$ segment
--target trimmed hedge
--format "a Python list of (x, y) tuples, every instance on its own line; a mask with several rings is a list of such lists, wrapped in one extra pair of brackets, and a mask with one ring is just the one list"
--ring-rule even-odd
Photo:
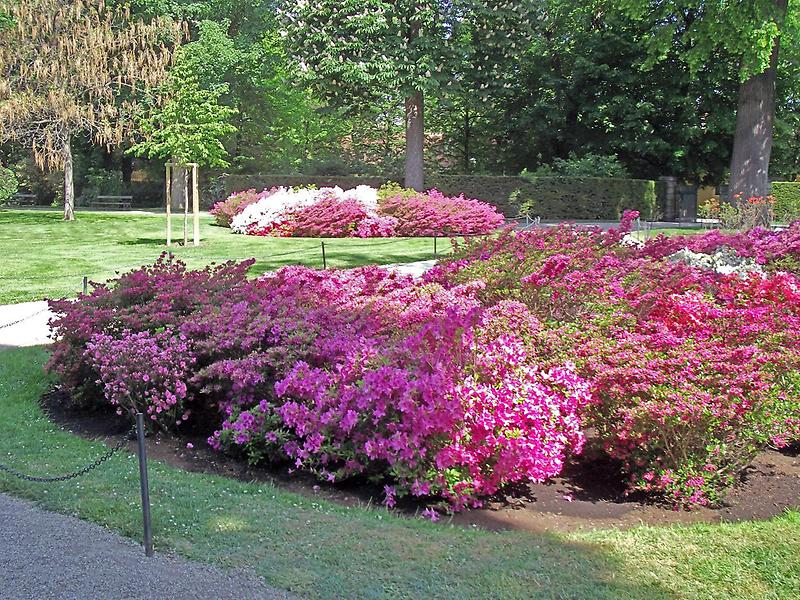
[[(649, 217), (655, 212), (656, 204), (655, 182), (646, 180), (581, 177), (542, 177), (454, 175), (432, 173), (426, 176), (425, 189), (435, 188), (447, 196), (463, 195), (493, 204), (507, 217), (516, 217), (524, 213), (522, 206), (529, 206), (529, 215), (545, 219), (618, 220), (625, 209), (639, 210), (643, 217)], [(314, 176), (267, 174), (225, 175), (216, 188), (225, 193), (220, 200), (232, 193), (248, 189), (260, 190), (280, 186), (314, 185), (318, 187), (335, 186), (347, 189), (362, 185), (377, 187), (397, 179), (388, 177), (340, 176)]]
[(772, 194), (775, 199), (775, 216), (778, 221), (789, 223), (800, 219), (800, 182), (772, 182)]
[(619, 220), (624, 210), (638, 210), (644, 219), (654, 217), (657, 205), (656, 186), (654, 181), (646, 180), (586, 177), (536, 177), (529, 180), (529, 185), (513, 193), (513, 197), (520, 209), (520, 214), (548, 219), (593, 220)]

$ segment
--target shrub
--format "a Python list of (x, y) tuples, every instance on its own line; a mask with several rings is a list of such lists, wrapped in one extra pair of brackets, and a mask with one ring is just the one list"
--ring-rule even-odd
[(403, 193), (383, 199), (380, 205), (381, 213), (397, 219), (397, 234), (405, 236), (460, 235), (488, 234), (503, 225), (505, 219), (494, 207), (486, 203), (466, 198), (462, 195), (457, 197), (448, 197), (434, 189), (424, 194), (413, 194)]
[(511, 302), (484, 310), (474, 296), (479, 286), (450, 286), (419, 282), (376, 267), (342, 271), (319, 271), (293, 266), (250, 282), (243, 277), (248, 265), (230, 265), (194, 272), (163, 258), (156, 265), (128, 273), (75, 302), (53, 302), (57, 340), (50, 365), (87, 405), (104, 401), (121, 411), (146, 410), (155, 424), (170, 428), (216, 414), (218, 430), (209, 440), (212, 446), (243, 450), (252, 460), (286, 460), (334, 481), (359, 473), (387, 479), (387, 505), (403, 494), (442, 494), (454, 509), (478, 503), (480, 498), (513, 481), (540, 481), (559, 472), (568, 453), (580, 451), (583, 442), (578, 411), (588, 400), (588, 387), (568, 364), (539, 368), (535, 351), (520, 334), (537, 332), (539, 326), (524, 306)]
[(552, 163), (542, 165), (530, 174), (524, 169), (522, 176), (544, 177), (561, 176), (571, 177), (580, 176), (614, 178), (628, 178), (629, 174), (616, 155), (602, 155), (591, 153), (587, 153), (580, 157), (572, 151), (567, 159), (554, 158)]
[(383, 237), (397, 235), (411, 236), (484, 234), (494, 231), (504, 222), (504, 218), (491, 205), (459, 196), (448, 198), (434, 189), (424, 194), (388, 185), (378, 190), (363, 185), (351, 190), (344, 191), (339, 188), (305, 189), (281, 189), (241, 210), (230, 222), (233, 232), (261, 235), (308, 237)]
[(800, 219), (800, 182), (772, 182), (772, 195), (775, 200), (775, 216), (778, 221), (788, 224)]
[(232, 194), (225, 200), (215, 203), (211, 209), (210, 214), (215, 217), (216, 224), (223, 227), (230, 227), (233, 218), (244, 210), (248, 206), (257, 202), (262, 199), (267, 197), (278, 191), (274, 188), (270, 190), (265, 190), (259, 193), (252, 189)]
[(12, 170), (2, 166), (0, 166), (0, 204), (2, 204), (13, 198), (18, 190), (18, 184), (16, 176)]
[[(800, 284), (794, 275), (724, 275), (666, 259), (682, 244), (661, 238), (641, 249), (618, 244), (623, 231), (604, 232), (563, 227), (505, 235), (498, 239), (470, 243), (426, 276), (427, 281), (463, 285), (476, 280), (483, 284), (478, 297), (487, 305), (510, 298), (523, 302), (542, 322), (540, 363), (546, 365), (546, 353), (557, 363), (574, 358), (578, 374), (591, 383), (593, 401), (584, 413), (585, 425), (595, 427), (598, 447), (620, 462), (631, 478), (631, 488), (661, 493), (680, 505), (713, 503), (758, 450), (769, 444), (783, 445), (800, 436), (800, 403), (797, 399), (797, 373), (800, 368)], [(755, 235), (756, 252), (775, 252), (795, 244), (796, 231)], [(716, 248), (725, 234), (713, 232), (693, 238), (696, 249)], [(753, 250), (744, 234), (735, 235), (747, 252)]]

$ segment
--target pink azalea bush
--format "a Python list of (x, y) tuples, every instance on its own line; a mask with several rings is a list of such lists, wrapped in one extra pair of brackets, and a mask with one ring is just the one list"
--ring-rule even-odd
[(271, 189), (258, 192), (253, 189), (234, 193), (224, 200), (214, 204), (209, 213), (215, 218), (217, 225), (224, 227), (230, 227), (233, 218), (244, 210), (248, 206), (257, 202), (269, 196), (277, 191), (276, 187)]
[(252, 460), (289, 461), (292, 468), (304, 468), (332, 481), (358, 474), (389, 478), (386, 502), (391, 505), (401, 495), (442, 495), (455, 509), (475, 504), (507, 483), (519, 481), (541, 481), (558, 473), (569, 453), (580, 451), (584, 440), (578, 413), (589, 399), (589, 389), (570, 364), (539, 366), (535, 348), (526, 343), (524, 333), (538, 333), (539, 323), (522, 304), (512, 302), (486, 308), (476, 299), (481, 284), (447, 286), (419, 282), (377, 267), (340, 271), (321, 271), (291, 266), (257, 280), (245, 279), (246, 264), (224, 266), (193, 272), (163, 258), (156, 265), (126, 274), (75, 302), (52, 302), (58, 335), (50, 365), (88, 406), (106, 401), (121, 411), (146, 410), (154, 423), (167, 428), (186, 421), (219, 424), (209, 441), (215, 447), (243, 452)]
[(395, 187), (378, 190), (365, 186), (359, 186), (349, 191), (340, 188), (300, 189), (277, 188), (263, 193), (253, 202), (253, 190), (232, 197), (212, 209), (220, 224), (227, 222), (235, 233), (264, 236), (291, 237), (377, 237), (488, 234), (503, 226), (504, 218), (492, 205), (462, 196), (448, 197), (435, 190), (422, 193)]
[(503, 225), (505, 220), (493, 205), (477, 200), (465, 198), (463, 194), (455, 197), (448, 197), (437, 190), (433, 189), (425, 193), (412, 194), (402, 193), (383, 199), (380, 206), (382, 213), (398, 220), (397, 233), (402, 236), (466, 235), (491, 233)]

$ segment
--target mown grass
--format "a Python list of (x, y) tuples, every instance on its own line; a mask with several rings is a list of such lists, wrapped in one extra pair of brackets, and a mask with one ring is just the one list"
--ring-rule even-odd
[[(165, 216), (151, 214), (79, 212), (75, 222), (64, 222), (59, 211), (0, 210), (0, 304), (74, 295), (81, 289), (83, 275), (94, 281), (105, 281), (116, 273), (155, 261), (165, 250)], [(316, 267), (323, 266), (320, 239), (282, 239), (235, 235), (228, 229), (215, 226), (211, 217), (205, 216), (201, 218), (201, 247), (171, 245), (169, 250), (193, 268), (230, 260), (257, 259), (250, 274), (257, 275), (291, 263)], [(393, 238), (389, 239), (334, 239), (325, 241), (328, 267), (353, 267), (371, 263), (384, 264), (425, 260), (433, 257), (433, 240), (429, 238)], [(182, 216), (173, 218), (173, 235), (182, 238)], [(437, 249), (440, 253), (450, 248), (446, 240), (438, 240)]]
[[(150, 464), (155, 537), (159, 550), (170, 550), (196, 560), (254, 570), (271, 584), (310, 598), (457, 598), (461, 599), (602, 598), (642, 599), (681, 598), (791, 599), (800, 597), (800, 514), (794, 512), (768, 522), (590, 532), (570, 535), (536, 535), (519, 532), (492, 533), (397, 517), (385, 511), (343, 507), (290, 493), (272, 486), (186, 472), (158, 463)], [(36, 401), (51, 383), (41, 370), (47, 351), (35, 348), (0, 351), (0, 460), (31, 472), (52, 474), (73, 469), (101, 454), (104, 447), (58, 429), (46, 419)], [(56, 485), (27, 484), (0, 474), (0, 490), (37, 501), (43, 507), (99, 523), (134, 539), (141, 540), (136, 458), (126, 453), (80, 480)]]

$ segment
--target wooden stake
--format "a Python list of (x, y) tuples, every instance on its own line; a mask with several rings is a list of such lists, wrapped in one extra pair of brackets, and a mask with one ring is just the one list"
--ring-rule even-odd
[(166, 167), (166, 245), (171, 247), (171, 203), (172, 199), (171, 188), (171, 164), (167, 162)]
[(198, 164), (192, 164), (192, 175), (193, 183), (192, 187), (193, 201), (193, 245), (196, 247), (200, 245), (200, 225), (199, 204), (198, 181)]

